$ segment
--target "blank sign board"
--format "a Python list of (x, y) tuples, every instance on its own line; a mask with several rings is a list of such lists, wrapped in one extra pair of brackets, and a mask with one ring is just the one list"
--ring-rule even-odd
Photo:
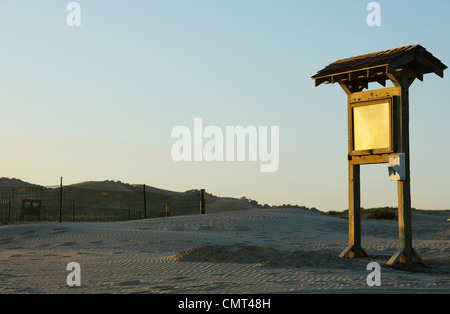
[(389, 102), (381, 103), (368, 105), (353, 107), (353, 121), (354, 149), (355, 151), (376, 150), (389, 149), (391, 146), (391, 107)]

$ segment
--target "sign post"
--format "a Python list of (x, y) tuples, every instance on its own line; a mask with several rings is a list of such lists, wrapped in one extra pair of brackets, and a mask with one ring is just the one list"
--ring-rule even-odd
[[(412, 269), (413, 259), (420, 264), (424, 264), (422, 260), (414, 250), (412, 244), (411, 209), (411, 200), (409, 116), (409, 88), (415, 79), (423, 80), (423, 74), (434, 73), (443, 78), (446, 66), (420, 45), (415, 45), (339, 60), (329, 65), (312, 77), (315, 81), (316, 87), (322, 84), (339, 83), (348, 97), (347, 107), (348, 111), (348, 177), (349, 199), (349, 243), (346, 249), (339, 256), (353, 258), (367, 256), (361, 244), (360, 187), (360, 165), (385, 163), (389, 165), (390, 178), (397, 180), (398, 206), (399, 250), (388, 260), (388, 265), (393, 265), (399, 262), (404, 264), (407, 269)], [(368, 90), (369, 83), (377, 82), (386, 87), (386, 80), (391, 80), (395, 87), (375, 90)], [(396, 165), (389, 163), (395, 159)]]

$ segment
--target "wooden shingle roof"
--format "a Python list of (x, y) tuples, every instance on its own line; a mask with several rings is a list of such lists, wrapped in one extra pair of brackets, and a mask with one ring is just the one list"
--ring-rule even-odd
[(429, 73), (434, 73), (442, 77), (447, 66), (420, 45), (413, 45), (363, 55), (339, 60), (327, 66), (312, 77), (315, 81), (316, 87), (321, 84), (350, 82), (357, 83), (361, 86), (366, 87), (368, 83), (376, 81), (385, 86), (385, 81), (390, 78), (388, 74), (401, 72), (412, 78), (418, 78), (423, 81), (423, 75)]

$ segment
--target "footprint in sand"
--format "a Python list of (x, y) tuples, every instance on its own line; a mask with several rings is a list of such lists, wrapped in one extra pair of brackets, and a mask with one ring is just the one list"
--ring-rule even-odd
[(194, 230), (205, 231), (212, 230), (215, 228), (212, 226), (193, 226), (192, 229)]
[(146, 283), (139, 280), (130, 280), (126, 281), (116, 282), (111, 282), (105, 283), (105, 285), (114, 286), (134, 286), (145, 285)]
[(104, 242), (102, 241), (91, 241), (87, 243), (91, 244), (104, 244)]
[(76, 242), (63, 242), (65, 243), (60, 243), (54, 245), (56, 246), (71, 246), (79, 244)]
[(52, 245), (49, 243), (44, 243), (40, 244), (34, 247), (37, 248), (44, 248), (49, 247)]
[(27, 231), (19, 234), (22, 236), (28, 235), (36, 233), (36, 231), (34, 230), (29, 230), (31, 231)]
[(4, 244), (8, 244), (12, 242), (14, 239), (15, 238), (2, 238), (4, 239), (0, 239), (0, 245)]
[(11, 257), (13, 258), (22, 257), (22, 254), (11, 254), (13, 255), (9, 255), (8, 258), (12, 258)]
[(34, 230), (29, 231), (23, 232), (16, 236), (14, 239), (17, 240), (28, 238), (33, 236), (34, 232), (35, 233), (37, 232)]
[(249, 231), (253, 230), (253, 228), (246, 226), (234, 226), (230, 228), (229, 229), (229, 230), (236, 231)]
[(53, 234), (63, 233), (67, 231), (67, 228), (54, 228), (56, 229), (52, 229), (50, 232)]

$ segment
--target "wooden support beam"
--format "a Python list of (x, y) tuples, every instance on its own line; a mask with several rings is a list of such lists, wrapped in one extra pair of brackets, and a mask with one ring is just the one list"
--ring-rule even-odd
[(394, 86), (398, 87), (402, 87), (401, 83), (400, 83), (399, 79), (395, 74), (391, 73), (387, 73), (388, 78), (393, 82)]
[(415, 79), (415, 77), (409, 77), (406, 70), (401, 72), (397, 73), (389, 73), (387, 74), (388, 78), (392, 81), (395, 86), (398, 87), (404, 88), (404, 87), (408, 88), (411, 86)]
[(401, 262), (405, 263), (407, 269), (412, 269), (412, 240), (411, 217), (411, 206), (410, 183), (410, 165), (409, 132), (409, 93), (410, 79), (406, 76), (402, 76), (399, 80), (402, 86), (402, 90), (400, 112), (400, 136), (401, 140), (399, 150), (399, 152), (405, 154), (405, 181), (397, 181), (398, 199), (398, 215), (399, 237), (399, 245), (401, 249), (404, 249), (404, 257)]
[(378, 155), (358, 156), (351, 156), (351, 159), (354, 165), (374, 164), (387, 163), (389, 162), (389, 154), (380, 154), (382, 155)]
[(205, 202), (206, 196), (205, 189), (201, 189), (200, 192), (200, 214), (204, 214), (206, 213)]
[(361, 236), (360, 213), (360, 165), (355, 165), (351, 162), (349, 162), (349, 176), (348, 180), (349, 188), (349, 213), (348, 211), (349, 219), (349, 245), (353, 247), (353, 251), (354, 257), (361, 257)]
[(345, 81), (345, 83), (343, 82), (339, 82), (339, 84), (344, 91), (349, 97), (352, 93), (347, 83)]
[(368, 89), (368, 84), (369, 84), (368, 80), (364, 80), (359, 83), (359, 87), (362, 91), (365, 87), (365, 89)]
[(377, 79), (376, 81), (381, 85), (384, 87), (386, 87), (386, 79)]
[(417, 58), (416, 60), (425, 66), (427, 66), (430, 70), (431, 68), (431, 72), (435, 72), (434, 73), (442, 78), (444, 77), (444, 69), (436, 63), (432, 61), (424, 56)]
[[(405, 250), (404, 248), (401, 248), (388, 260), (387, 265), (389, 266), (393, 266), (400, 262), (404, 262), (405, 254), (404, 256)], [(426, 266), (424, 262), (420, 256), (412, 249), (412, 257), (416, 263), (417, 263), (423, 266)]]
[(364, 88), (364, 86), (363, 86), (356, 81), (349, 81), (341, 82), (343, 81), (339, 82), (339, 83), (341, 87), (347, 95), (351, 95), (353, 93), (362, 91)]
[(397, 141), (397, 152), (405, 154), (405, 180), (397, 182), (398, 206), (398, 217), (399, 239), (399, 249), (387, 263), (390, 265), (400, 262), (404, 264), (407, 270), (411, 270), (413, 265), (413, 259), (423, 262), (413, 250), (412, 241), (411, 213), (410, 166), (409, 122), (409, 87), (412, 81), (409, 76), (405, 75), (396, 77), (396, 81), (401, 84), (401, 94), (400, 105), (398, 109), (399, 121), (398, 131), (396, 135)]
[(387, 68), (387, 72), (393, 72), (399, 68), (401, 68), (408, 64), (416, 59), (416, 57), (414, 53), (410, 52), (410, 53), (405, 56), (404, 56), (401, 58), (393, 61), (389, 64)]
[(343, 257), (347, 256), (351, 258), (356, 258), (360, 257), (367, 256), (367, 253), (362, 249), (361, 244), (361, 239), (360, 196), (360, 165), (354, 165), (350, 160), (348, 164), (349, 170), (348, 174), (349, 176), (348, 180), (349, 194), (349, 209), (348, 213), (349, 227), (349, 244), (347, 248), (338, 256)]
[(372, 68), (368, 70), (368, 77), (374, 78), (372, 77), (374, 77), (386, 75), (387, 71), (387, 66), (379, 66), (381, 67)]
[(331, 81), (331, 77), (329, 76), (327, 77), (326, 77), (315, 79), (315, 87), (316, 87), (322, 84), (329, 84)]

